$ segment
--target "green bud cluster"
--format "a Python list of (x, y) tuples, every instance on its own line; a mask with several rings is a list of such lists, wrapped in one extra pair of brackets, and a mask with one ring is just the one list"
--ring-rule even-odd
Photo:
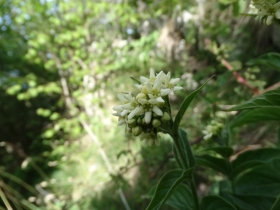
[(144, 119), (144, 115), (136, 116), (133, 118), (126, 121), (127, 127), (127, 131), (128, 133), (132, 133), (134, 136), (138, 136), (143, 133), (152, 133), (156, 134), (162, 125), (162, 124), (167, 122), (171, 120), (171, 119), (170, 115), (166, 112), (164, 112), (162, 116), (159, 116), (154, 113), (153, 113), (152, 117), (151, 122), (147, 124)]
[(205, 133), (204, 139), (207, 140), (217, 136), (221, 135), (221, 133), (223, 129), (224, 125), (221, 123), (214, 120), (212, 120), (210, 124), (206, 126), (205, 130), (201, 131), (203, 132), (204, 135)]

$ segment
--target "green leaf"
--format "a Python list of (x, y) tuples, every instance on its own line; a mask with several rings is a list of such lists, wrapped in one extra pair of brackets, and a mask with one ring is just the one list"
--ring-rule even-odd
[(192, 197), (192, 194), (187, 185), (183, 184), (180, 184), (174, 191), (172, 195), (170, 197), (166, 202), (166, 204), (176, 209), (181, 210), (190, 210), (194, 209), (194, 205)]
[(187, 136), (187, 134), (183, 129), (179, 128), (179, 145), (181, 150), (183, 154), (183, 157), (181, 157), (181, 161), (184, 168), (185, 169), (196, 166), (195, 165), (195, 161), (189, 142)]
[(182, 103), (176, 116), (174, 122), (172, 129), (172, 133), (175, 135), (176, 135), (179, 127), (179, 125), (183, 116), (189, 105), (197, 94), (198, 94), (207, 83), (212, 77), (211, 77), (201, 86), (196, 90), (194, 91), (186, 97)]
[(141, 82), (135, 78), (133, 77), (129, 77), (138, 84), (141, 84)]
[(244, 194), (269, 196), (273, 196), (277, 197), (280, 193), (280, 158), (270, 161), (269, 163), (263, 164), (259, 166), (254, 168), (248, 172), (241, 176), (235, 181), (235, 185), (236, 193), (240, 194)]
[(164, 203), (171, 195), (176, 188), (182, 181), (186, 179), (192, 174), (193, 170), (193, 168), (186, 170), (176, 169), (168, 171), (161, 179), (158, 184), (156, 188), (155, 193), (149, 205), (146, 210), (155, 210), (160, 208)]
[(277, 134), (277, 144), (276, 144), (279, 149), (280, 147), (280, 127), (278, 127)]
[(186, 168), (188, 167), (184, 167), (183, 161), (180, 157), (180, 155), (179, 155), (175, 145), (174, 143), (173, 148), (173, 152), (176, 162), (177, 163), (179, 168), (182, 169)]
[(211, 147), (213, 148), (208, 148), (204, 150), (202, 150), (202, 152), (213, 151), (219, 154), (225, 158), (229, 158), (234, 152), (232, 148), (230, 147)]
[(258, 149), (256, 150), (243, 152), (242, 154), (238, 155), (238, 157), (231, 163), (232, 167), (232, 174), (233, 176), (237, 176), (237, 175), (245, 170), (249, 169), (268, 162), (274, 159), (279, 158), (280, 158), (280, 149), (276, 148), (261, 148), (263, 149)]
[(209, 195), (217, 195), (221, 193), (219, 192), (225, 191), (232, 192), (232, 185), (230, 181), (231, 180), (226, 179), (225, 180), (217, 181), (213, 183), (208, 192)]
[(238, 105), (228, 110), (231, 111), (236, 110), (236, 111), (248, 109), (265, 108), (267, 108), (280, 107), (280, 89), (275, 90), (269, 91), (246, 102), (240, 105)]
[(222, 197), (214, 195), (210, 195), (203, 198), (201, 202), (201, 210), (237, 210), (234, 206), (222, 198)]
[(263, 210), (270, 209), (274, 202), (275, 202), (275, 198), (267, 196), (262, 196), (242, 195), (238, 195), (227, 192), (222, 192), (221, 195), (225, 200), (232, 204), (239, 210)]
[(248, 65), (257, 65), (259, 64), (264, 65), (271, 68), (278, 70), (280, 70), (280, 54), (278, 53), (270, 52), (272, 53), (269, 53), (262, 55), (255, 59), (251, 60), (246, 63)]
[(225, 159), (215, 157), (208, 155), (202, 155), (200, 156), (195, 156), (196, 163), (199, 165), (211, 168), (216, 171), (220, 172), (227, 176), (230, 176), (230, 173), (229, 166), (226, 161)]
[(230, 124), (231, 128), (239, 126), (246, 124), (258, 122), (267, 121), (280, 121), (280, 107), (272, 107), (268, 108), (260, 108), (243, 112), (240, 114), (235, 118), (234, 118)]
[(270, 210), (279, 210), (280, 208), (280, 194), (277, 199)]

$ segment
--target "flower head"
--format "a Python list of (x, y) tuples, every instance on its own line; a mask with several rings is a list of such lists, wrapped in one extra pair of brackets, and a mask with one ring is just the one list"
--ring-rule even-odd
[(252, 4), (258, 11), (256, 19), (261, 21), (262, 19), (266, 25), (270, 25), (275, 18), (278, 19), (280, 19), (280, 2), (275, 3), (277, 2), (274, 0), (269, 0), (271, 1), (265, 0), (253, 0), (252, 3)]
[(151, 68), (150, 73), (150, 79), (143, 76), (140, 77), (140, 84), (134, 85), (138, 88), (138, 92), (135, 97), (130, 93), (123, 93), (116, 95), (121, 102), (121, 104), (112, 108), (116, 112), (112, 114), (119, 117), (118, 126), (126, 124), (126, 130), (131, 133), (135, 136), (141, 135), (141, 139), (145, 139), (146, 143), (150, 145), (156, 144), (157, 145), (159, 144), (157, 134), (161, 129), (161, 127), (171, 120), (170, 114), (170, 110), (165, 107), (166, 101), (166, 96), (171, 93), (174, 94), (173, 91), (183, 89), (176, 86), (180, 80), (179, 78), (171, 79), (170, 76), (170, 71), (167, 75), (162, 71), (157, 74)]

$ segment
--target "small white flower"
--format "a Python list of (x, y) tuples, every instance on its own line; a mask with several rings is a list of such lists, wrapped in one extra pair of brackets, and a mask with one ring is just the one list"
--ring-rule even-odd
[(170, 71), (169, 73), (168, 71), (167, 75), (164, 75), (163, 80), (164, 85), (166, 89), (162, 89), (165, 90), (171, 90), (170, 92), (173, 96), (174, 92), (173, 91), (184, 89), (181, 87), (176, 86), (180, 80), (180, 78), (178, 78), (170, 79), (171, 75)]
[(280, 19), (280, 2), (275, 3), (272, 3), (268, 1), (253, 1), (253, 5), (260, 11), (258, 11), (256, 19), (259, 20), (263, 20), (266, 25), (270, 25), (272, 22), (274, 18), (279, 19)]
[(150, 100), (140, 98), (138, 101), (141, 104), (133, 110), (128, 116), (128, 119), (132, 119), (135, 116), (139, 115), (144, 114), (144, 119), (146, 124), (148, 124), (151, 122), (152, 116), (152, 112), (156, 113), (158, 116), (162, 116), (163, 114), (163, 113), (159, 107), (157, 105), (158, 101), (154, 99), (148, 99)]

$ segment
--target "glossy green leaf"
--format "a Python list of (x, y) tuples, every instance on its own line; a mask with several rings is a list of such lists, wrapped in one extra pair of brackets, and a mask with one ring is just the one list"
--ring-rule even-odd
[(270, 161), (269, 163), (263, 164), (254, 168), (248, 172), (239, 177), (235, 182), (236, 193), (241, 194), (260, 195), (269, 196), (273, 196), (277, 197), (280, 193), (280, 158)]
[(176, 169), (168, 171), (161, 179), (158, 184), (156, 188), (155, 193), (148, 207), (147, 206), (147, 210), (152, 210), (159, 209), (164, 203), (171, 195), (176, 188), (177, 187), (181, 184), (183, 180), (187, 179), (192, 173), (193, 172), (193, 168), (186, 170)]
[(260, 149), (249, 151), (244, 152), (241, 154), (231, 163), (232, 167), (232, 174), (233, 176), (237, 176), (237, 175), (245, 170), (249, 169), (268, 162), (274, 159), (279, 158), (280, 158), (280, 149), (276, 148), (263, 148), (261, 149)]
[(184, 169), (185, 169), (196, 166), (195, 165), (195, 162), (193, 154), (187, 137), (187, 133), (182, 129), (180, 127), (179, 132), (179, 144), (183, 154), (183, 158), (182, 156), (181, 159)]
[(229, 166), (226, 161), (225, 159), (215, 157), (208, 155), (202, 155), (200, 156), (196, 156), (195, 158), (197, 165), (199, 165), (203, 166), (208, 167), (216, 171), (223, 173), (225, 175), (229, 176), (230, 174)]
[(180, 169), (183, 169), (187, 167), (184, 167), (183, 161), (178, 153), (177, 149), (176, 148), (174, 143), (173, 148), (173, 153), (177, 164)]
[(270, 210), (279, 210), (280, 208), (280, 194), (277, 199)]
[(174, 122), (172, 129), (172, 133), (176, 135), (178, 131), (179, 125), (183, 117), (183, 116), (187, 109), (189, 105), (197, 94), (198, 94), (207, 83), (212, 77), (211, 77), (201, 86), (196, 90), (194, 91), (186, 97), (182, 103), (176, 116)]
[(202, 152), (213, 151), (219, 154), (225, 158), (229, 158), (234, 152), (232, 148), (230, 147), (211, 147), (213, 148), (208, 148), (202, 151)]
[(201, 210), (237, 210), (234, 206), (222, 198), (222, 197), (214, 195), (210, 195), (203, 198), (201, 202)]
[(192, 194), (187, 185), (183, 184), (180, 184), (174, 191), (170, 197), (166, 202), (166, 204), (174, 208), (174, 209), (183, 210), (192, 210), (194, 209), (194, 205), (192, 197)]
[(230, 125), (232, 128), (246, 124), (259, 122), (268, 121), (280, 121), (280, 107), (271, 107), (269, 108), (260, 108), (243, 112), (233, 119)]
[(235, 110), (240, 111), (238, 110), (252, 109), (261, 108), (265, 108), (280, 107), (280, 89), (275, 90), (269, 91), (246, 102), (240, 105), (238, 105), (228, 110), (230, 111)]
[(227, 192), (222, 192), (221, 195), (225, 200), (232, 204), (239, 210), (263, 210), (270, 209), (275, 201), (276, 199), (272, 197), (268, 196), (263, 196), (243, 195), (238, 195)]
[(272, 53), (269, 53), (262, 55), (255, 59), (251, 60), (246, 63), (248, 65), (260, 65), (258, 64), (264, 65), (271, 68), (278, 70), (280, 70), (280, 54), (278, 53), (270, 52)]

